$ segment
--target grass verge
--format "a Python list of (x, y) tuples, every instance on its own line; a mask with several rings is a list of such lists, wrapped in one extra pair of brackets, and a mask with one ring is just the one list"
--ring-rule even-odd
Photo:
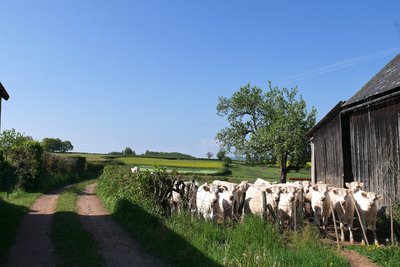
[(378, 245), (371, 245), (367, 246), (351, 246), (347, 248), (358, 251), (361, 254), (367, 257), (373, 262), (379, 265), (379, 266), (390, 267), (400, 266), (400, 247), (398, 246), (388, 246), (382, 247)]
[(79, 220), (76, 208), (76, 203), (78, 195), (88, 184), (93, 183), (93, 180), (89, 181), (84, 181), (73, 186), (60, 195), (54, 216), (51, 236), (56, 247), (57, 252), (59, 256), (59, 262), (58, 266), (105, 266), (104, 260), (102, 258), (98, 253), (97, 244), (89, 233), (84, 229)]
[(23, 191), (16, 191), (7, 197), (6, 193), (0, 193), (0, 260), (0, 266), (5, 266), (6, 258), (17, 232), (19, 226), (23, 218), (28, 212), (30, 207), (33, 203), (41, 194), (39, 193), (27, 193)]

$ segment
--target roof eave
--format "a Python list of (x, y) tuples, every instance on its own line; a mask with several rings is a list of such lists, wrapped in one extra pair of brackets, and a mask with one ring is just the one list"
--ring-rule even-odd
[(9, 98), (9, 95), (2, 84), (1, 83), (0, 81), (0, 97), (6, 100), (10, 99)]

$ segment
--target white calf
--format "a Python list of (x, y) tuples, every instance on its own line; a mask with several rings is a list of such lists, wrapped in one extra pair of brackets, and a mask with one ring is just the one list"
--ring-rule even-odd
[(284, 227), (286, 223), (289, 229), (293, 229), (294, 223), (294, 211), (296, 208), (296, 194), (298, 190), (297, 186), (292, 185), (288, 185), (286, 186), (282, 186), (280, 189), (281, 192), (278, 206), (279, 222), (282, 227)]
[(219, 188), (216, 186), (205, 183), (198, 188), (196, 195), (196, 200), (197, 212), (205, 218), (203, 219), (209, 220), (213, 220), (217, 214), (219, 210), (218, 199), (219, 201)]
[(349, 194), (349, 190), (342, 188), (330, 188), (329, 193), (330, 198), (332, 202), (334, 210), (337, 216), (336, 217), (340, 224), (341, 236), (341, 241), (343, 242), (345, 241), (344, 232), (344, 225), (346, 225), (349, 231), (349, 238), (351, 243), (354, 243), (353, 234), (353, 227), (354, 215), (355, 207), (350, 195)]
[(233, 193), (234, 198), (233, 209), (233, 217), (234, 215), (237, 219), (238, 218), (241, 212), (240, 210), (240, 206), (244, 200), (246, 192), (247, 191), (249, 187), (249, 183), (247, 181), (243, 181), (239, 184), (234, 183), (225, 181), (215, 180), (213, 182), (214, 185), (224, 186), (228, 188), (228, 190), (232, 191)]
[(356, 204), (360, 213), (363, 225), (365, 230), (369, 227), (373, 233), (374, 241), (375, 244), (379, 244), (378, 243), (376, 232), (376, 218), (378, 209), (379, 201), (383, 198), (381, 195), (371, 192), (367, 192), (360, 190), (353, 194), (356, 201)]
[(326, 230), (326, 226), (328, 223), (328, 219), (331, 213), (330, 199), (328, 191), (328, 185), (324, 184), (315, 184), (315, 185), (311, 187), (311, 203), (312, 209), (314, 213), (314, 222), (319, 228), (322, 218), (323, 224), (323, 228), (324, 232)]

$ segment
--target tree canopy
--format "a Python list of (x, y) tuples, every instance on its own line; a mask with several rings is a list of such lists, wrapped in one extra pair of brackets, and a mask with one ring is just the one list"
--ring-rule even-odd
[(224, 151), (231, 152), (238, 156), (245, 156), (247, 161), (253, 163), (257, 163), (275, 159), (280, 163), (281, 169), (281, 181), (286, 183), (286, 175), (287, 171), (286, 166), (289, 159), (292, 164), (304, 164), (307, 159), (308, 141), (305, 135), (315, 123), (316, 111), (314, 107), (308, 112), (305, 100), (300, 96), (297, 95), (298, 91), (297, 87), (292, 89), (273, 87), (269, 82), (269, 90), (265, 92), (259, 87), (247, 85), (242, 87), (229, 98), (223, 97), (219, 97), (219, 101), (217, 107), (217, 114), (227, 119), (229, 126), (224, 128), (218, 132), (216, 138)]
[(71, 142), (69, 141), (62, 141), (61, 139), (57, 138), (45, 138), (42, 140), (42, 144), (45, 151), (52, 152), (64, 152), (71, 151), (73, 150), (73, 146)]

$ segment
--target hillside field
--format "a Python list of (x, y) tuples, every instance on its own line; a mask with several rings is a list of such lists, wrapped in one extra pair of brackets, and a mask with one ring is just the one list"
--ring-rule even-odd
[[(200, 176), (205, 175), (202, 180), (220, 179), (234, 181), (247, 180), (252, 183), (258, 177), (266, 179), (271, 181), (278, 180), (280, 175), (280, 171), (279, 167), (273, 166), (254, 166), (246, 164), (242, 161), (235, 160), (228, 169), (224, 168), (221, 161), (217, 160), (197, 159), (199, 160), (182, 160), (155, 158), (133, 157), (127, 157), (104, 154), (69, 153), (65, 153), (66, 156), (80, 156), (84, 157), (88, 160), (86, 161), (107, 164), (125, 165), (131, 167), (138, 166), (143, 170), (153, 170), (154, 166), (164, 167), (170, 171), (175, 170), (184, 175), (195, 175)], [(299, 169), (299, 172), (292, 171), (288, 173), (287, 178), (311, 178), (310, 167)]]

